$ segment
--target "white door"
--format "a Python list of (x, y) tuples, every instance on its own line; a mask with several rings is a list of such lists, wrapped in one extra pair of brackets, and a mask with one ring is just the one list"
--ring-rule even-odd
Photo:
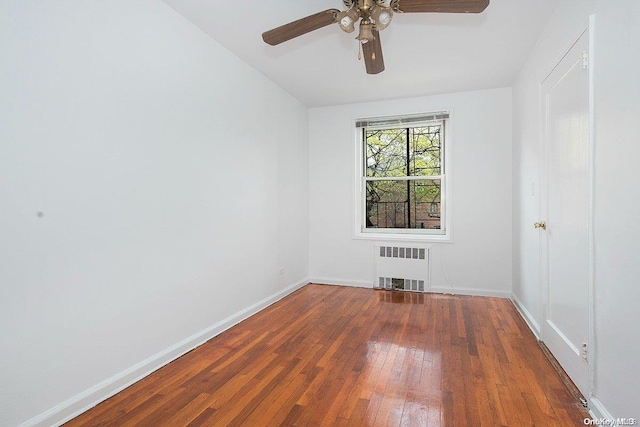
[(544, 148), (546, 161), (543, 161), (541, 179), (541, 209), (546, 225), (546, 231), (542, 231), (542, 268), (544, 321), (542, 327), (542, 339), (583, 395), (589, 396), (589, 372), (588, 359), (590, 307), (590, 254), (589, 245), (590, 197), (589, 112), (588, 32), (585, 32), (558, 64), (542, 84), (544, 129)]

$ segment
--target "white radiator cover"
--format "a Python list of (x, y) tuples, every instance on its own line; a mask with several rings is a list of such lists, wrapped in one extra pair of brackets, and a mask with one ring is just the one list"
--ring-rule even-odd
[(430, 288), (429, 255), (429, 246), (416, 244), (378, 243), (375, 246), (375, 265), (374, 288), (380, 289), (412, 291), (419, 292), (428, 292)]

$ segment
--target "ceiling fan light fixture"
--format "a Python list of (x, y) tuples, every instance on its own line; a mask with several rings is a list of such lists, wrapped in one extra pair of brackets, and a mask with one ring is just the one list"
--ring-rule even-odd
[(369, 19), (363, 19), (360, 23), (360, 30), (358, 36), (355, 38), (363, 44), (367, 43), (371, 41), (376, 40), (372, 32), (373, 28), (373, 25)]
[(380, 31), (388, 27), (391, 22), (393, 15), (393, 11), (390, 7), (386, 7), (378, 5), (376, 5), (373, 9), (371, 13), (371, 17), (375, 23), (375, 29)]
[(364, 56), (365, 67), (367, 74), (378, 74), (385, 69), (379, 32), (389, 26), (395, 13), (481, 13), (488, 7), (491, 0), (342, 0), (345, 10), (333, 8), (322, 11), (285, 24), (262, 33), (263, 41), (269, 45), (274, 46), (333, 24), (338, 24), (341, 30), (349, 33), (355, 31), (355, 24), (359, 25), (359, 32), (356, 38), (359, 42), (359, 58)]
[(355, 31), (355, 24), (359, 18), (359, 14), (357, 8), (353, 7), (345, 11), (339, 12), (336, 17), (336, 19), (341, 29), (345, 32), (350, 33)]

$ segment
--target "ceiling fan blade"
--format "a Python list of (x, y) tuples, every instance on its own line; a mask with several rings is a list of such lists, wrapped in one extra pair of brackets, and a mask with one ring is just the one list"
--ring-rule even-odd
[(379, 33), (377, 30), (372, 30), (375, 39), (362, 45), (366, 71), (369, 74), (378, 74), (385, 69), (381, 45), (381, 41)]
[(336, 16), (339, 11), (338, 9), (330, 9), (308, 16), (265, 32), (262, 35), (264, 41), (268, 44), (274, 46), (289, 40), (336, 22)]
[(399, 9), (406, 13), (423, 12), (450, 13), (480, 13), (486, 9), (490, 2), (490, 0), (399, 0)]

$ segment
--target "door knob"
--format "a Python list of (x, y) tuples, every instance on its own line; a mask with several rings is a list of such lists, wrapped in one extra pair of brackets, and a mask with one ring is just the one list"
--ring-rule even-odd
[(539, 228), (546, 230), (546, 222), (544, 221), (540, 221), (542, 222), (535, 222), (534, 224), (534, 228), (538, 229)]

